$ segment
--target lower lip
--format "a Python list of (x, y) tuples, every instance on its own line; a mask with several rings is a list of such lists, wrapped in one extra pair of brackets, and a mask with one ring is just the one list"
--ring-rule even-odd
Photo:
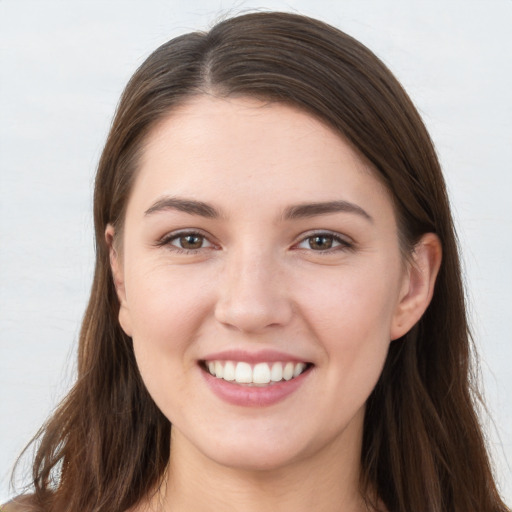
[(311, 371), (307, 370), (297, 377), (287, 381), (282, 381), (266, 386), (245, 386), (219, 378), (213, 376), (202, 368), (201, 371), (208, 385), (215, 395), (224, 401), (234, 405), (248, 407), (263, 407), (275, 404), (283, 400), (295, 392), (302, 384)]

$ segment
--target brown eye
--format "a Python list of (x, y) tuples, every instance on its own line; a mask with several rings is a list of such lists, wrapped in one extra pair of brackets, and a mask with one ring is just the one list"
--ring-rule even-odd
[(335, 233), (323, 232), (318, 232), (305, 237), (294, 247), (298, 249), (305, 249), (316, 252), (330, 254), (334, 252), (346, 250), (353, 248), (353, 243), (341, 235)]
[(328, 235), (316, 235), (308, 238), (309, 248), (316, 250), (327, 250), (332, 248), (334, 240), (332, 239), (335, 237)]
[(194, 234), (187, 234), (179, 237), (175, 239), (176, 245), (178, 245), (180, 248), (192, 250), (202, 248), (204, 241), (204, 237), (200, 235)]
[(193, 231), (183, 232), (171, 233), (161, 239), (157, 244), (158, 246), (167, 247), (172, 250), (179, 253), (193, 253), (200, 250), (214, 248), (214, 246), (206, 236), (198, 232)]

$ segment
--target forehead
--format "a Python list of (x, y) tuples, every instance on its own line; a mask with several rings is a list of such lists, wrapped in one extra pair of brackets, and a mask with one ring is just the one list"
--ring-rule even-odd
[(141, 157), (139, 170), (132, 195), (145, 197), (147, 202), (163, 194), (184, 196), (204, 200), (218, 201), (239, 198), (242, 204), (267, 203), (283, 204), (308, 201), (347, 199), (371, 202), (379, 196), (380, 201), (391, 203), (386, 189), (375, 176), (374, 172), (338, 133), (310, 114), (285, 104), (264, 102), (253, 98), (221, 98), (204, 95), (193, 98), (175, 110), (155, 127), (148, 137)]

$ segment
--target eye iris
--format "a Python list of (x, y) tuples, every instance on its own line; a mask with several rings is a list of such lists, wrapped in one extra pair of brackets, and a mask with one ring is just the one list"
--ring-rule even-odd
[(189, 235), (180, 236), (179, 241), (181, 247), (187, 249), (196, 249), (201, 248), (201, 247), (203, 243), (203, 237), (198, 235), (194, 235), (193, 234)]
[(333, 241), (332, 237), (319, 235), (318, 236), (314, 236), (310, 238), (309, 243), (311, 249), (318, 250), (324, 250), (329, 249), (333, 246)]

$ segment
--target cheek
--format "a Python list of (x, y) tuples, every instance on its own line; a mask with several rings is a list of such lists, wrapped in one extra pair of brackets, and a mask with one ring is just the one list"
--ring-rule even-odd
[[(167, 265), (155, 265), (145, 272), (138, 272), (136, 268), (127, 278), (127, 301), (134, 332), (133, 337), (144, 339), (148, 342), (159, 344), (166, 346), (186, 343), (189, 332), (193, 331), (203, 312), (211, 301), (209, 287), (205, 287), (205, 281), (200, 272), (194, 270), (186, 271), (180, 268), (174, 270)], [(138, 268), (144, 268), (143, 263)]]
[(305, 287), (302, 292), (302, 311), (314, 336), (322, 346), (328, 361), (332, 389), (349, 389), (355, 406), (362, 405), (355, 402), (364, 402), (380, 376), (390, 343), (390, 331), (398, 294), (399, 271), (395, 272), (389, 268), (387, 277), (383, 280), (383, 268), (367, 267), (330, 276), (312, 286)]
[(163, 410), (169, 410), (164, 404), (170, 398), (169, 393), (177, 392), (180, 397), (184, 398), (186, 393), (185, 382), (180, 376), (184, 376), (195, 362), (194, 358), (190, 357), (190, 351), (196, 338), (211, 302), (209, 289), (200, 286), (200, 277), (192, 272), (177, 272), (161, 271), (157, 268), (143, 274), (136, 271), (128, 275), (127, 284), (127, 295), (134, 350), (137, 363), (143, 379), (152, 397)]
[[(310, 327), (321, 330), (330, 339), (337, 339), (348, 342), (359, 340), (371, 340), (379, 333), (388, 338), (393, 315), (396, 307), (398, 294), (398, 273), (389, 268), (387, 277), (383, 278), (384, 271), (380, 272), (377, 268), (363, 267), (348, 269), (344, 272), (334, 272), (317, 275), (313, 283), (302, 286), (300, 297), (301, 308), (310, 319)], [(308, 283), (307, 279), (301, 282)]]

